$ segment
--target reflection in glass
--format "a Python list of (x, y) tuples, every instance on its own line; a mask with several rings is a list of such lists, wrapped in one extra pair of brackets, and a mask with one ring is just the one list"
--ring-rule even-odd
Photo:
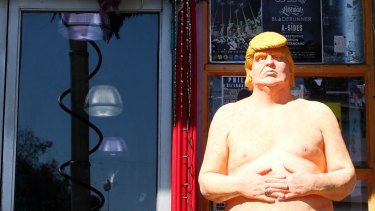
[[(210, 61), (216, 63), (243, 63), (246, 50), (247, 44), (254, 35), (260, 33), (264, 24), (262, 17), (261, 8), (265, 1), (257, 0), (247, 4), (240, 0), (236, 0), (226, 1), (218, 0), (216, 1), (211, 1), (210, 16)], [(315, 15), (321, 16), (322, 40), (323, 55), (323, 64), (359, 64), (363, 63), (365, 58), (364, 43), (363, 1), (356, 0), (321, 0), (321, 11), (317, 10)], [(305, 4), (306, 1), (287, 1), (284, 0), (275, 2), (292, 4), (287, 2), (298, 2), (298, 7)], [(237, 17), (237, 22), (233, 23), (231, 10), (234, 11)], [(304, 36), (314, 36), (305, 32)], [(238, 15), (237, 11), (241, 11), (242, 15)], [(306, 47), (307, 51), (313, 50)], [(297, 37), (301, 34), (296, 33)], [(303, 41), (308, 41), (309, 38)]]
[[(301, 98), (323, 102), (330, 107), (335, 114), (341, 126), (343, 136), (352, 159), (355, 166), (367, 167), (367, 154), (366, 131), (366, 121), (365, 110), (366, 106), (365, 97), (365, 80), (361, 77), (296, 77), (296, 86), (292, 88), (292, 94)], [(210, 120), (218, 108), (222, 105), (224, 94), (224, 90), (222, 84), (222, 76), (212, 76), (210, 79)], [(242, 88), (238, 88), (239, 92)]]
[(301, 97), (306, 99), (319, 101), (328, 105), (334, 112), (339, 122), (342, 129), (342, 133), (352, 159), (354, 164), (357, 166), (367, 166), (367, 153), (366, 136), (365, 95), (364, 89), (365, 87), (364, 79), (360, 77), (354, 77), (350, 78), (338, 77), (333, 78), (329, 77), (296, 77), (296, 85), (295, 89), (299, 91)]
[[(90, 81), (90, 85), (111, 83), (120, 93), (126, 93), (122, 100), (127, 102), (126, 112), (110, 118), (94, 118), (90, 116), (90, 120), (106, 135), (120, 137), (125, 139), (128, 150), (126, 156), (101, 156), (99, 151), (90, 155), (90, 182), (97, 190), (103, 190), (103, 186), (111, 173), (118, 172), (112, 185), (110, 199), (106, 198), (106, 203), (103, 207), (103, 211), (110, 207), (110, 211), (121, 210), (156, 210), (157, 187), (158, 141), (158, 54), (159, 17), (157, 13), (151, 14), (140, 13), (128, 19), (120, 30), (121, 39), (113, 39), (109, 42), (100, 39), (96, 42), (103, 53), (103, 62), (101, 68), (106, 71), (100, 71)], [(71, 157), (71, 118), (58, 106), (57, 97), (70, 85), (69, 43), (56, 29), (57, 21), (50, 23), (54, 13), (24, 12), (22, 16), (21, 53), (19, 81), (17, 132), (17, 155), (16, 159), (14, 210), (44, 210), (63, 211), (70, 210), (70, 182), (65, 180), (58, 173), (58, 166)], [(88, 64), (90, 70), (98, 63), (97, 55), (93, 48), (88, 48), (89, 57)], [(96, 142), (97, 137), (94, 131), (90, 130), (90, 149)], [(67, 97), (65, 102), (67, 106), (72, 105), (71, 97)], [(141, 193), (148, 194), (144, 200), (138, 200)], [(148, 62), (143, 62), (146, 57)]]
[(364, 62), (364, 46), (363, 23), (363, 16), (362, 1), (342, 1), (322, 0), (322, 11), (323, 43), (323, 63), (328, 64), (342, 64), (340, 63), (358, 64)]
[(222, 106), (223, 102), (222, 91), (222, 77), (220, 76), (212, 76), (210, 78), (209, 101), (210, 109), (209, 116), (211, 121), (218, 108)]
[(85, 110), (90, 116), (103, 117), (108, 117), (115, 116), (119, 115), (122, 111), (123, 107), (122, 99), (120, 94), (118, 90), (114, 86), (106, 85), (98, 85), (91, 88), (86, 98), (85, 105)]
[(126, 143), (123, 138), (119, 137), (105, 137), (103, 140), (102, 144), (100, 145), (99, 150), (100, 151), (112, 156), (121, 155), (122, 155), (126, 154), (128, 149)]
[(78, 40), (100, 40), (107, 36), (110, 32), (110, 25), (109, 20), (107, 16), (100, 15), (99, 13), (60, 13), (60, 18), (59, 31), (63, 36), (63, 37), (67, 39)]

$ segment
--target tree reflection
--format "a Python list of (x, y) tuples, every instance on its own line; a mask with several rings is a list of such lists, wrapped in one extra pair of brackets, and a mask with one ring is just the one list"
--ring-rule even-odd
[(58, 174), (58, 164), (56, 160), (52, 159), (44, 162), (40, 161), (40, 156), (46, 153), (53, 145), (52, 141), (41, 138), (35, 135), (34, 131), (30, 129), (19, 129), (18, 132), (16, 158), (15, 206), (14, 204), (15, 210), (42, 211), (46, 210), (63, 211), (70, 210), (70, 203), (69, 182)]

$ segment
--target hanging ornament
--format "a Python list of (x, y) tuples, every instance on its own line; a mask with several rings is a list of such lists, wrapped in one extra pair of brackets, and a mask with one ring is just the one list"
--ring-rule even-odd
[(111, 32), (104, 40), (108, 42), (114, 34), (117, 39), (119, 39), (120, 38), (119, 31), (124, 22), (125, 16), (122, 16), (119, 11), (119, 6), (121, 2), (121, 0), (98, 0), (99, 5), (100, 9), (100, 12), (104, 18), (106, 15), (109, 19)]
[(100, 12), (105, 13), (114, 12), (118, 13), (119, 11), (119, 6), (121, 2), (121, 0), (98, 0), (98, 1), (100, 8)]

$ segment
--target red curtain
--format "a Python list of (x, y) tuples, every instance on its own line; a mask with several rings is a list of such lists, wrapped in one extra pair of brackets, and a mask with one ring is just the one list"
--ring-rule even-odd
[(195, 22), (195, 0), (183, 0), (175, 4), (175, 14), (174, 35), (175, 39), (174, 80), (174, 106), (172, 152), (171, 184), (172, 204), (172, 211), (192, 211), (196, 210), (196, 190), (197, 182), (196, 159), (196, 78), (197, 74), (196, 69), (196, 58), (192, 55), (196, 55)]

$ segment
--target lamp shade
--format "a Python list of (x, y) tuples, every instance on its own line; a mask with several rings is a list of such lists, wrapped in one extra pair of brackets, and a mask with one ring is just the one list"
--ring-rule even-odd
[(124, 155), (126, 154), (128, 149), (126, 144), (123, 138), (119, 137), (105, 137), (103, 140), (102, 144), (99, 147), (99, 151), (111, 156), (120, 155)]
[(91, 116), (102, 117), (107, 117), (116, 116), (121, 113), (123, 109), (123, 105), (120, 93), (118, 91), (114, 86), (106, 85), (98, 85), (92, 87), (86, 97), (84, 110)]
[(60, 16), (59, 32), (61, 33), (63, 37), (67, 39), (78, 40), (100, 40), (107, 36), (111, 33), (110, 26), (109, 18), (107, 16), (96, 13), (61, 13)]

